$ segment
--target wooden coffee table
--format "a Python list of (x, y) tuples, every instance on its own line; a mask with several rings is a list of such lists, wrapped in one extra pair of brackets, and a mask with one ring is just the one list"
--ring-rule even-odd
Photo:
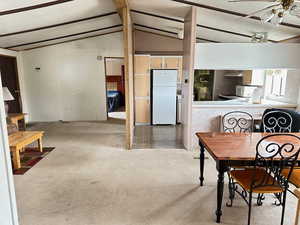
[(10, 150), (13, 154), (13, 163), (14, 169), (18, 169), (21, 168), (20, 154), (26, 146), (36, 141), (38, 142), (38, 149), (41, 153), (43, 151), (42, 144), (42, 137), (44, 133), (43, 131), (20, 131), (9, 135), (9, 142)]

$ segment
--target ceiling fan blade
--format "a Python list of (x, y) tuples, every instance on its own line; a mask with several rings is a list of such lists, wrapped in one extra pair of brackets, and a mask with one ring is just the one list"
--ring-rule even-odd
[(294, 3), (290, 9), (289, 11), (290, 15), (291, 15), (295, 16), (300, 17), (300, 3)]
[(259, 13), (269, 9), (272, 9), (281, 5), (280, 3), (278, 4), (266, 7), (260, 10), (254, 12), (244, 17), (245, 18), (249, 18)]

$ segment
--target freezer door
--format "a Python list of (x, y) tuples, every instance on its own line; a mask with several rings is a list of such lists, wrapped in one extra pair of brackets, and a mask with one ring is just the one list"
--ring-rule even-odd
[(178, 71), (176, 70), (153, 70), (153, 86), (176, 86), (177, 84), (177, 75)]
[(174, 87), (155, 87), (154, 85), (153, 89), (152, 104), (152, 122), (154, 125), (163, 124), (171, 124), (175, 125), (176, 123), (176, 86)]

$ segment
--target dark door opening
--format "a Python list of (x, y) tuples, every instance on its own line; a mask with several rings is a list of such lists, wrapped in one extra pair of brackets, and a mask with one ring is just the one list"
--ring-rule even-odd
[(9, 105), (8, 106), (9, 110), (7, 111), (10, 113), (21, 113), (22, 111), (21, 95), (20, 92), (18, 75), (17, 68), (17, 62), (15, 57), (1, 56), (0, 57), (0, 68), (2, 84), (3, 87), (7, 87), (14, 98), (14, 100), (5, 102)]

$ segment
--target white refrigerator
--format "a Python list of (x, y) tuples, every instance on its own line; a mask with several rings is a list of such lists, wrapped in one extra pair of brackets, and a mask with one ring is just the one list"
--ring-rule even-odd
[(176, 125), (176, 109), (177, 103), (176, 105), (177, 83), (177, 76), (178, 70), (152, 70), (151, 78), (151, 103), (152, 111), (151, 116), (153, 125)]

